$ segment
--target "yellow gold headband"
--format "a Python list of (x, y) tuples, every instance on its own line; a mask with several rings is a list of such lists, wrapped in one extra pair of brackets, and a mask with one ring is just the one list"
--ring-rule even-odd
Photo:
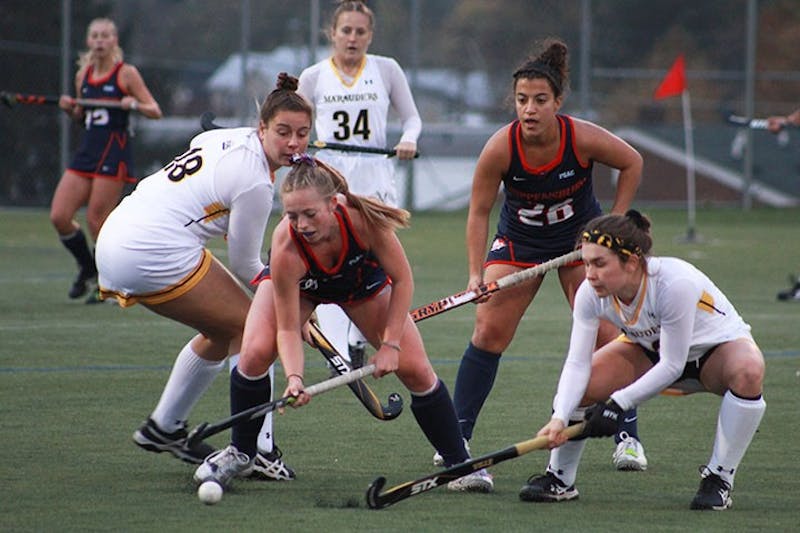
[(629, 243), (618, 237), (614, 237), (607, 233), (600, 233), (597, 229), (589, 231), (584, 231), (581, 236), (582, 242), (589, 242), (606, 247), (614, 251), (619, 252), (625, 255), (643, 255), (641, 248), (637, 245)]

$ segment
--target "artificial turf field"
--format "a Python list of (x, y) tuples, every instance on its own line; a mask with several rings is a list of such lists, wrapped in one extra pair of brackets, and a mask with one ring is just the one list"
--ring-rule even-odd
[[(393, 375), (370, 383), (383, 399), (394, 390), (404, 395), (407, 410), (394, 422), (374, 420), (345, 387), (318, 397), (308, 406), (276, 418), (275, 430), (286, 461), (298, 471), (297, 481), (280, 483), (237, 481), (219, 504), (207, 507), (198, 501), (192, 481), (193, 467), (164, 454), (145, 453), (132, 443), (131, 434), (154, 407), (175, 356), (193, 332), (139, 307), (123, 310), (112, 304), (88, 306), (65, 297), (76, 268), (50, 226), (46, 210), (0, 209), (0, 443), (0, 531), (465, 531), (797, 531), (800, 434), (797, 416), (800, 393), (800, 302), (776, 302), (775, 293), (787, 287), (786, 274), (800, 270), (800, 210), (702, 208), (696, 217), (700, 242), (685, 245), (686, 219), (683, 210), (645, 209), (654, 222), (655, 254), (687, 258), (711, 276), (749, 322), (766, 357), (766, 415), (737, 475), (732, 510), (719, 513), (689, 511), (688, 506), (700, 480), (697, 470), (710, 456), (719, 398), (705, 393), (682, 398), (657, 397), (640, 408), (640, 431), (651, 467), (644, 473), (614, 472), (610, 459), (614, 443), (609, 439), (589, 442), (578, 478), (579, 500), (560, 504), (520, 503), (516, 493), (528, 476), (544, 470), (547, 452), (537, 452), (494, 466), (494, 494), (453, 494), (443, 487), (376, 512), (365, 508), (364, 489), (378, 474), (388, 477), (387, 487), (433, 472), (432, 452), (410, 414), (408, 394)], [(569, 333), (570, 316), (554, 276), (549, 276), (505, 354), (495, 386), (479, 420), (471, 447), (476, 456), (531, 437), (547, 419)], [(414, 214), (411, 229), (400, 232), (416, 276), (415, 306), (462, 290), (465, 282), (464, 212)], [(473, 308), (465, 306), (419, 324), (433, 364), (452, 391), (458, 361), (471, 333)], [(215, 420), (228, 415), (227, 378), (222, 374), (194, 411), (190, 424)], [(307, 383), (328, 378), (320, 355), (307, 350)], [(211, 248), (224, 259), (224, 242), (214, 241)], [(218, 447), (226, 444), (226, 433), (210, 439)]]

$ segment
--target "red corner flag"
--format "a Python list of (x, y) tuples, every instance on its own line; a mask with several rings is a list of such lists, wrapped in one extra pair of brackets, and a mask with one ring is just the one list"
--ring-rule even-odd
[(682, 53), (677, 58), (656, 90), (654, 96), (655, 99), (661, 99), (679, 95), (686, 89), (685, 70), (685, 62)]

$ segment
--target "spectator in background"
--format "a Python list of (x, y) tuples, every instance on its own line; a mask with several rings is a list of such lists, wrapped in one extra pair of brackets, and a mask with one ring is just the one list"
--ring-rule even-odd
[[(104, 221), (118, 203), (126, 182), (134, 182), (131, 146), (128, 125), (130, 113), (136, 111), (151, 119), (159, 119), (162, 115), (160, 107), (151, 94), (136, 67), (123, 61), (123, 52), (118, 43), (117, 28), (112, 20), (98, 17), (89, 24), (86, 39), (88, 49), (80, 55), (75, 80), (76, 93), (80, 99), (104, 99), (109, 101), (109, 107), (84, 108), (71, 96), (61, 95), (58, 106), (76, 121), (83, 122), (86, 130), (80, 147), (58, 183), (51, 203), (50, 218), (63, 244), (75, 258), (78, 264), (79, 272), (68, 294), (73, 300), (84, 296), (98, 276), (94, 255), (75, 215), (82, 206), (87, 205), (86, 219), (92, 239), (96, 240)], [(95, 303), (100, 301), (95, 290), (85, 303)]]
[[(796, 127), (800, 126), (800, 108), (785, 116), (772, 116), (768, 117), (768, 128), (770, 132), (777, 134), (784, 130), (784, 128), (792, 126)], [(790, 287), (788, 289), (781, 291), (777, 294), (777, 299), (784, 301), (800, 301), (800, 276), (794, 275), (790, 275), (789, 280)]]
[(768, 117), (768, 128), (771, 133), (779, 133), (784, 128), (788, 126), (800, 126), (800, 108), (788, 115), (784, 116), (772, 116)]

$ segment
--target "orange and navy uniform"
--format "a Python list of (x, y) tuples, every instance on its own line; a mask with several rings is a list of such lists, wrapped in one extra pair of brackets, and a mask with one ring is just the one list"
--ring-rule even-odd
[[(290, 226), (290, 234), (307, 268), (306, 272), (299, 282), (300, 291), (302, 295), (318, 303), (348, 304), (367, 299), (378, 293), (391, 281), (385, 273), (372, 252), (366, 248), (356, 234), (346, 208), (340, 205), (336, 209), (335, 213), (344, 243), (337, 264), (330, 268), (321, 265), (308, 243)], [(269, 263), (252, 283), (257, 283), (271, 277)]]
[(572, 119), (565, 115), (557, 115), (560, 131), (560, 147), (554, 159), (546, 164), (538, 167), (531, 167), (525, 160), (521, 137), (519, 121), (514, 121), (509, 128), (509, 146), (511, 161), (508, 169), (503, 178), (505, 198), (500, 215), (497, 231), (485, 264), (504, 263), (525, 266), (541, 263), (571, 251), (574, 247), (577, 234), (586, 223), (602, 213), (599, 203), (594, 195), (592, 180), (592, 161), (581, 161), (576, 150)]
[[(74, 172), (88, 178), (102, 178), (122, 180), (128, 182), (134, 182), (132, 156), (128, 128), (129, 111), (118, 108), (92, 107), (85, 110), (84, 126), (86, 130), (82, 142), (69, 167)], [(80, 99), (102, 99), (117, 103), (127, 94), (119, 84), (119, 73), (125, 63), (119, 62), (106, 77), (98, 78), (93, 77), (93, 66), (89, 66), (84, 76), (80, 90)]]

